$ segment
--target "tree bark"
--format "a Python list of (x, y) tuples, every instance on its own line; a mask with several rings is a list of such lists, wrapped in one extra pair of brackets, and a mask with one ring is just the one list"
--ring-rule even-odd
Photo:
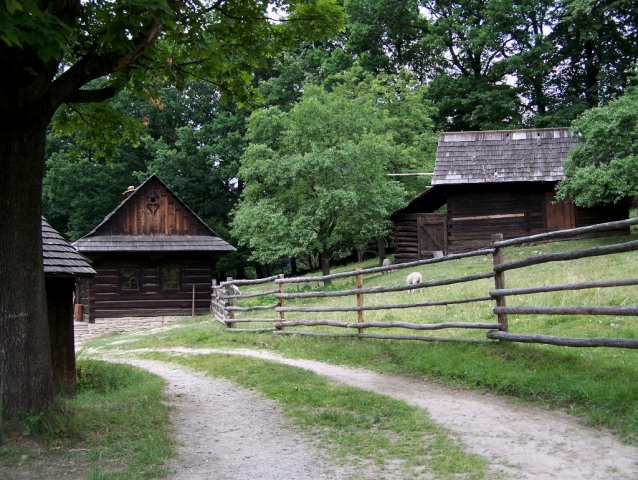
[(377, 238), (377, 244), (379, 256), (379, 266), (382, 266), (384, 261), (386, 257), (385, 244), (385, 236), (381, 235), (380, 234)]
[(295, 257), (291, 257), (290, 259), (291, 271), (291, 276), (294, 277), (298, 275), (297, 262), (296, 258)]
[(0, 113), (0, 409), (4, 418), (12, 418), (32, 410), (41, 411), (53, 404), (52, 370), (42, 255), (41, 219), (41, 205), (43, 162), (47, 127), (51, 115), (43, 114), (35, 107), (28, 112), (19, 114)]
[[(330, 267), (331, 251), (328, 249), (324, 249), (321, 253), (321, 262), (322, 276), (330, 275)], [(324, 286), (331, 285), (331, 280), (329, 279), (324, 279)]]

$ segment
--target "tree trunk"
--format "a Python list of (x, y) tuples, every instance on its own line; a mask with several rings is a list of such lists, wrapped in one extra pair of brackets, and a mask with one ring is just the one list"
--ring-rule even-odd
[(382, 266), (384, 261), (386, 257), (385, 244), (385, 238), (382, 234), (377, 237), (377, 243), (379, 258), (379, 266)]
[(48, 118), (36, 112), (30, 115), (13, 114), (2, 112), (0, 116), (0, 409), (4, 418), (15, 417), (32, 410), (41, 411), (53, 404), (52, 371), (42, 256), (41, 217), (41, 206), (43, 163)]
[[(330, 265), (331, 253), (329, 249), (324, 249), (321, 253), (321, 267), (323, 276), (330, 275)], [(326, 279), (324, 282), (324, 286), (330, 285), (332, 280)]]
[(296, 258), (295, 257), (291, 257), (290, 259), (291, 271), (291, 275), (292, 277), (296, 277), (298, 275), (297, 262)]

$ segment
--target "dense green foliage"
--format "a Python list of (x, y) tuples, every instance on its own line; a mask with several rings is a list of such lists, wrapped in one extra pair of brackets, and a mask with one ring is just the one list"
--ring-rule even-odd
[(573, 124), (573, 128), (584, 140), (583, 145), (571, 151), (565, 165), (567, 178), (559, 186), (558, 195), (562, 198), (568, 197), (577, 204), (590, 207), (602, 204), (615, 203), (626, 197), (638, 197), (638, 88), (630, 87), (624, 95), (605, 106), (592, 109), (586, 112)]
[(240, 242), (253, 248), (253, 257), (262, 262), (321, 252), (325, 259), (335, 250), (351, 247), (384, 233), (390, 228), (388, 216), (403, 203), (404, 192), (399, 185), (385, 178), (386, 167), (402, 154), (384, 130), (387, 124), (383, 109), (373, 106), (374, 97), (368, 94), (355, 95), (344, 85), (327, 92), (319, 87), (306, 86), (300, 101), (287, 114), (276, 107), (259, 112), (250, 119), (247, 137), (251, 142), (244, 154), (239, 174), (246, 186), (233, 221), (233, 229)]

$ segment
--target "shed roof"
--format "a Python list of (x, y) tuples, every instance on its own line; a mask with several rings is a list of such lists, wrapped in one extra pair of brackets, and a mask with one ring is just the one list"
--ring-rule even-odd
[[(232, 252), (237, 249), (217, 236), (211, 228), (185, 204), (183, 200), (172, 191), (157, 175), (153, 174), (135, 189), (90, 232), (73, 243), (77, 250), (84, 253), (113, 252)], [(189, 212), (203, 228), (205, 235), (175, 235), (161, 234), (151, 235), (139, 234), (105, 235), (104, 226), (120, 210), (133, 199), (136, 195), (151, 179), (155, 180)]]
[(442, 133), (439, 138), (434, 174), (432, 184), (437, 185), (467, 184), (474, 183), (560, 181), (564, 178), (563, 164), (570, 150), (581, 144), (581, 140), (572, 136), (568, 128), (540, 129)]
[(54, 229), (50, 226), (46, 219), (42, 217), (43, 262), (45, 275), (78, 276), (94, 276), (96, 273), (87, 260), (79, 253)]

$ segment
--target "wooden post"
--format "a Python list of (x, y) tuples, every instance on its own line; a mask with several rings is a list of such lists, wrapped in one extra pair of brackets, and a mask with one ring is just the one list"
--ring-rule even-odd
[(192, 317), (196, 316), (195, 315), (195, 300), (196, 296), (195, 291), (195, 286), (193, 283), (192, 288)]
[(217, 294), (216, 290), (217, 290), (216, 286), (217, 282), (216, 279), (212, 279), (211, 292), (211, 311), (216, 317), (216, 308), (214, 303), (212, 302), (217, 302), (216, 296)]
[[(495, 266), (504, 262), (503, 257), (503, 247), (495, 248), (493, 255), (493, 265)], [(504, 272), (495, 272), (495, 289), (504, 289), (505, 287)], [(498, 323), (501, 325), (500, 330), (506, 332), (508, 331), (508, 319), (507, 314), (497, 314)], [(498, 296), (496, 299), (496, 307), (502, 307), (506, 306), (506, 301), (504, 296)], [(493, 234), (491, 237), (493, 243), (503, 240), (503, 234)]]
[[(356, 289), (363, 289), (363, 276), (364, 275), (360, 274), (356, 276)], [(363, 294), (357, 294), (357, 306), (360, 307), (364, 306)], [(361, 309), (357, 312), (358, 318), (358, 323), (364, 323), (364, 313)], [(357, 333), (364, 333), (364, 328), (359, 328)], [(354, 270), (361, 270), (361, 268), (357, 268)]]
[[(234, 318), (234, 311), (230, 310), (232, 311), (226, 311), (227, 313), (227, 319), (231, 321), (226, 322), (229, 328), (236, 328), (236, 323), (232, 321)], [(233, 298), (229, 298), (231, 299), (228, 299), (228, 305), (226, 306), (234, 306), (235, 303)], [(226, 293), (229, 295), (233, 294), (229, 285), (227, 286), (226, 287)], [(227, 277), (227, 282), (233, 281), (233, 277)]]
[(83, 305), (77, 302), (74, 306), (74, 321), (77, 322), (82, 322), (83, 320)]
[[(280, 293), (284, 293), (284, 289), (285, 285), (284, 283), (280, 283), (279, 286), (279, 291)], [(285, 321), (285, 312), (281, 311), (283, 312), (279, 312), (281, 322)], [(279, 300), (279, 306), (283, 308), (285, 300), (281, 297)], [(284, 327), (276, 327), (276, 330), (284, 330)], [(284, 274), (279, 274), (279, 278), (284, 278)]]

